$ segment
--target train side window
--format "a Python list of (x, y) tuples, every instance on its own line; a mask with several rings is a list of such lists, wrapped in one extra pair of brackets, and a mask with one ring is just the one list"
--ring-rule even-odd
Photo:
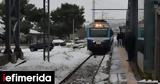
[(144, 28), (139, 28), (138, 31), (138, 40), (144, 40)]

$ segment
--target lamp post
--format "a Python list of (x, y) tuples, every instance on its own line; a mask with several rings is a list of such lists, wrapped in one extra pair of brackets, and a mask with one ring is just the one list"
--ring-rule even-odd
[(72, 38), (73, 36), (73, 46), (75, 43), (75, 31), (74, 33), (75, 29), (75, 19), (73, 17), (73, 33), (72, 31), (73, 35)]
[(50, 0), (43, 0), (44, 16), (44, 22), (45, 20), (44, 25), (44, 27), (48, 27), (48, 28), (46, 31), (44, 28), (43, 35), (43, 43), (46, 44), (46, 36), (46, 34), (48, 39), (47, 40), (48, 40), (47, 44), (47, 48), (48, 56), (46, 57), (45, 52), (46, 54), (46, 48), (44, 48), (43, 53), (43, 60), (46, 61), (46, 58), (47, 58), (49, 63), (50, 59), (49, 57), (50, 57), (49, 49), (50, 51), (49, 47), (50, 48), (49, 38), (50, 36), (49, 37), (50, 33)]
[(74, 47), (75, 41), (75, 18), (79, 15), (74, 15), (72, 23), (73, 23), (72, 25), (73, 29), (71, 30), (73, 30), (72, 32), (73, 36), (72, 34), (73, 43), (73, 47)]
[(95, 0), (93, 0), (93, 4), (92, 2), (93, 6), (93, 11), (92, 20), (94, 23), (95, 17), (95, 9), (94, 11), (95, 7)]

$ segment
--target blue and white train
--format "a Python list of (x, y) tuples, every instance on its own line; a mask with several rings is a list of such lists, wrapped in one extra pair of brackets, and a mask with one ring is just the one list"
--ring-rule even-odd
[(90, 24), (87, 28), (87, 46), (88, 50), (89, 50), (94, 54), (105, 54), (109, 51), (110, 51), (113, 40), (112, 35), (113, 37), (113, 32), (109, 25), (110, 24), (106, 22), (108, 21), (102, 20), (95, 20), (94, 22)]

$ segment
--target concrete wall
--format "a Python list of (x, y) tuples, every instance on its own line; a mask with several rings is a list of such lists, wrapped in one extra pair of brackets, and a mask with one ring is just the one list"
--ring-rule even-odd
[(138, 66), (143, 73), (144, 71), (144, 54), (140, 52), (137, 52), (137, 56), (138, 54), (137, 58), (137, 62)]

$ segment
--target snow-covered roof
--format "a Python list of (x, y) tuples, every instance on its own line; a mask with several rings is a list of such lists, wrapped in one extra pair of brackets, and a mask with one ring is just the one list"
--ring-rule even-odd
[(29, 33), (32, 34), (40, 34), (42, 33), (35, 30), (31, 29), (30, 29)]
[(5, 31), (1, 26), (0, 29), (0, 34), (3, 34)]
[(63, 43), (65, 41), (60, 39), (56, 39), (51, 42), (53, 43)]
[[(0, 34), (2, 34), (6, 31), (3, 29), (5, 26), (5, 25), (0, 23)], [(0, 22), (3, 22), (1, 18), (0, 16)]]

